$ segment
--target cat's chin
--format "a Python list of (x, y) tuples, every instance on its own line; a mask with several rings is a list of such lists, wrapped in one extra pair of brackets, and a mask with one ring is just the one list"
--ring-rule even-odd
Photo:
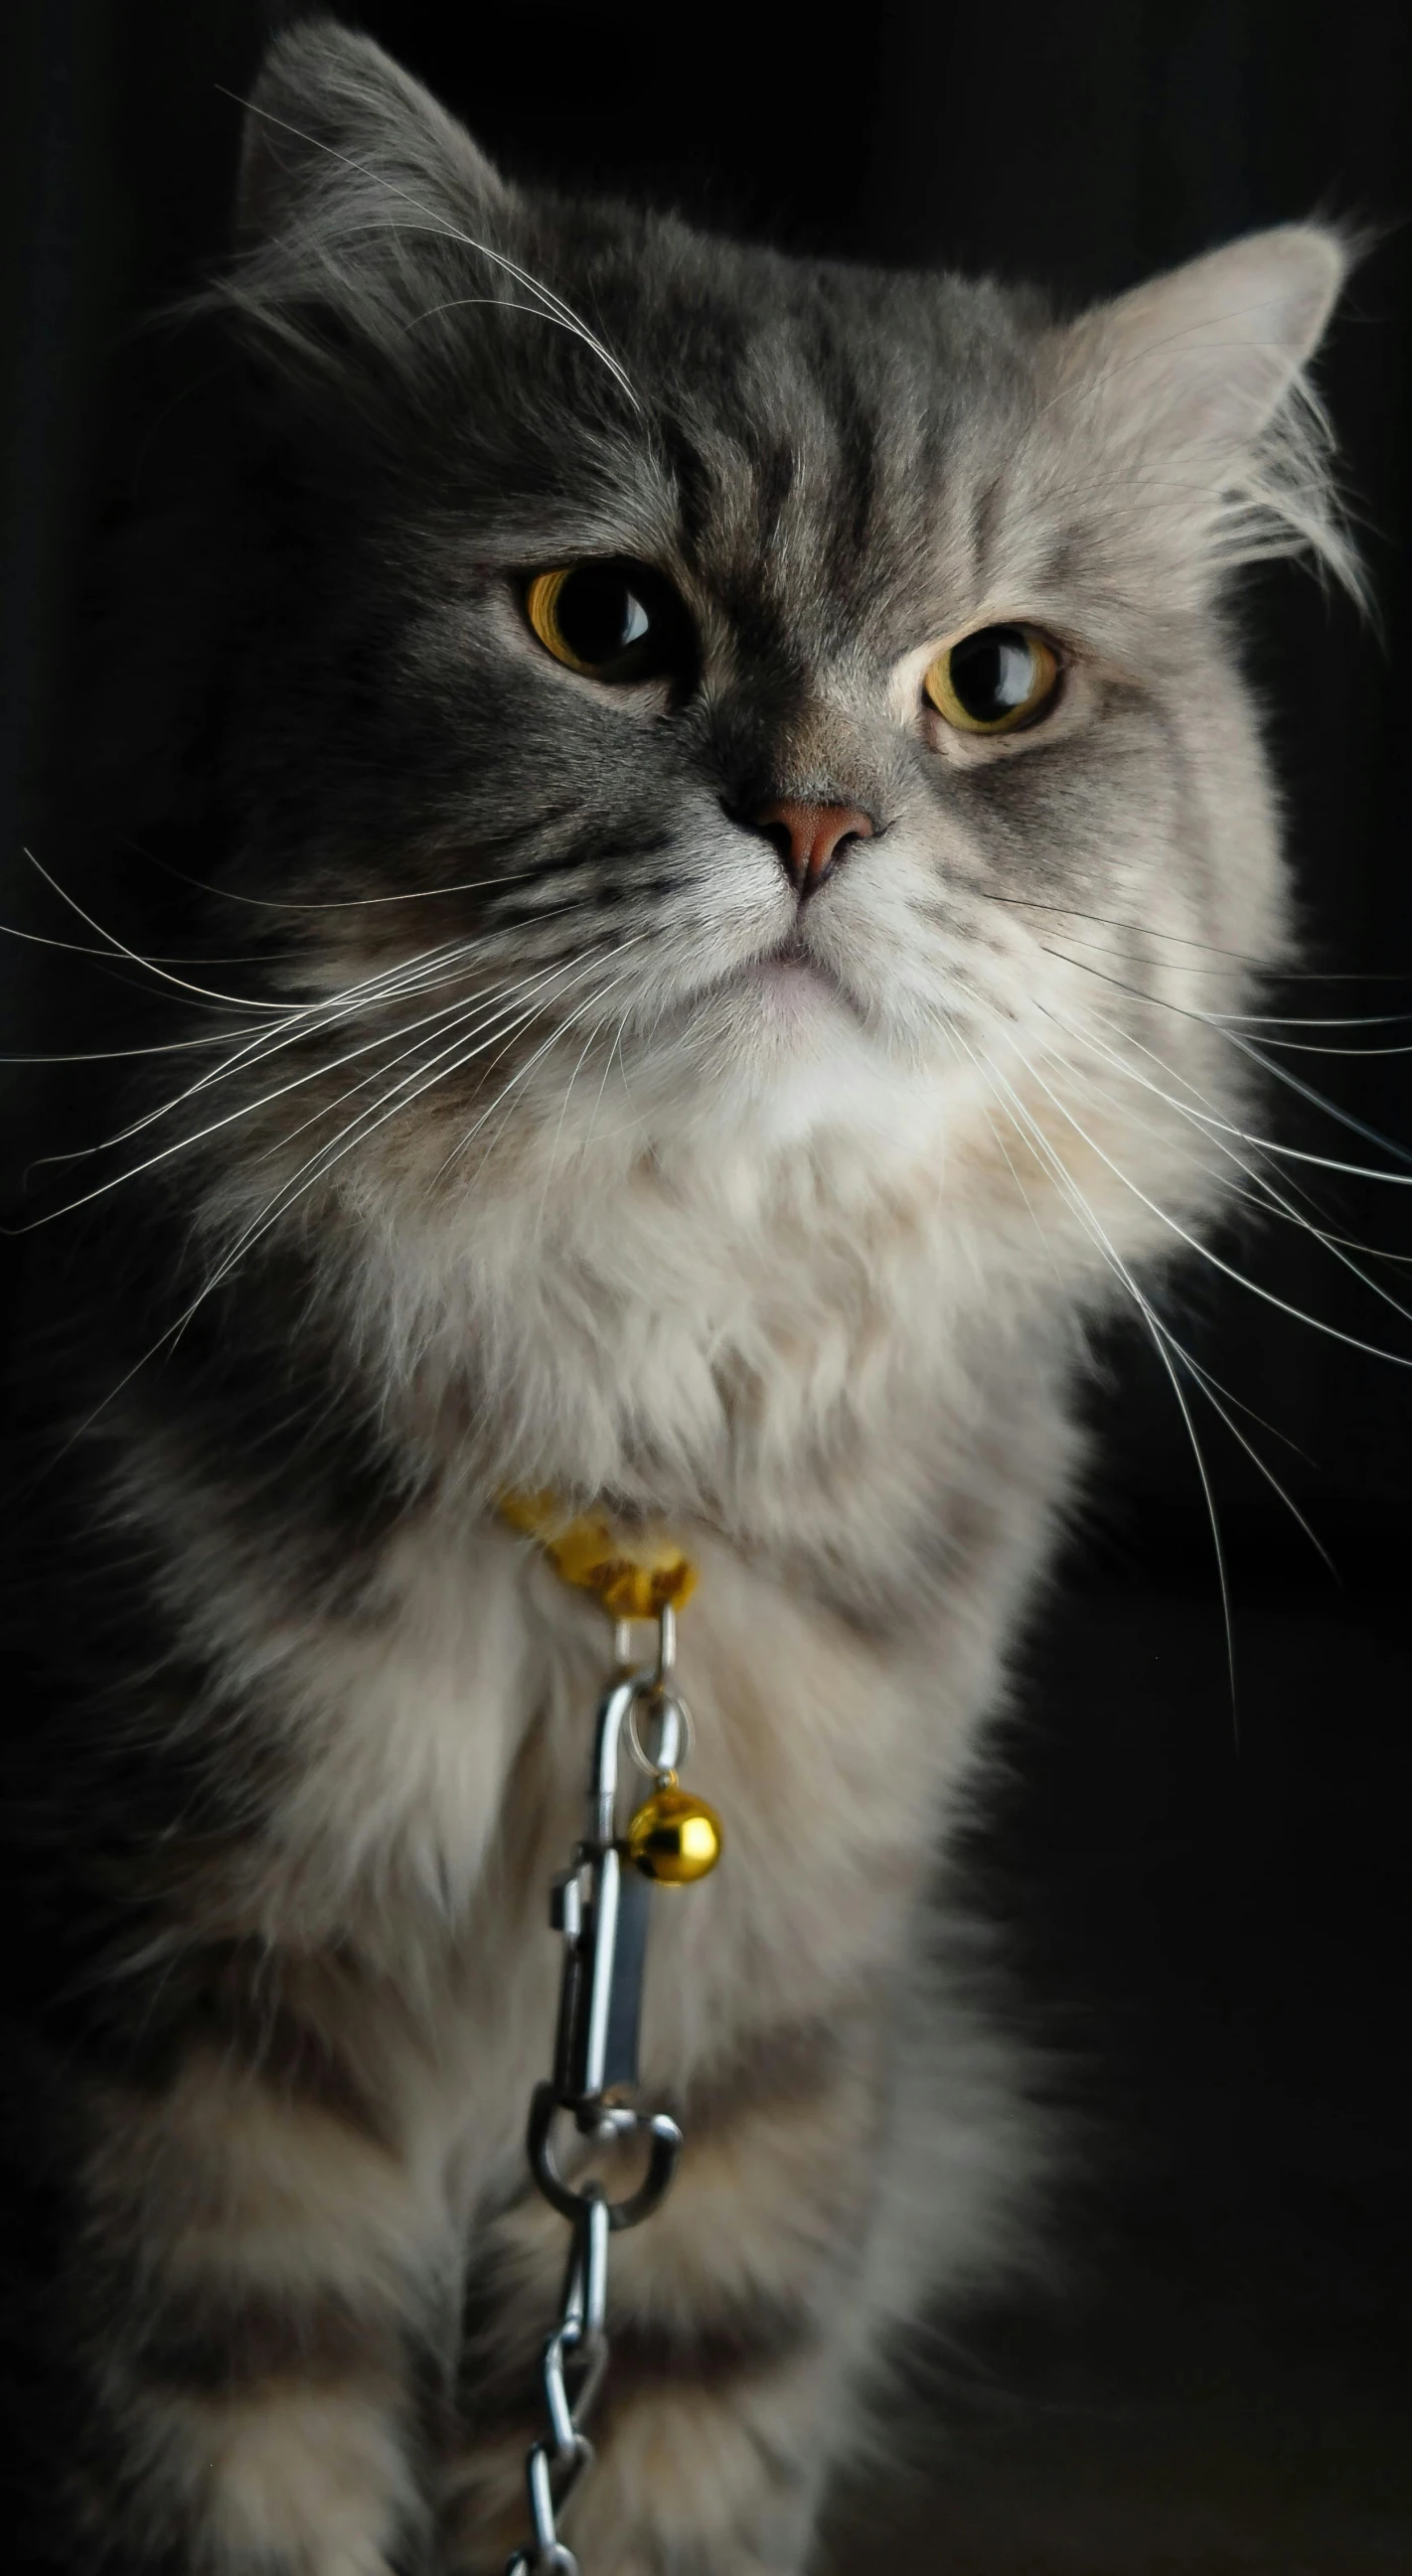
[(856, 1021), (857, 1015), (834, 977), (823, 966), (799, 953), (782, 949), (739, 970), (738, 989), (748, 1004), (755, 1003), (768, 1026), (786, 1030), (813, 1030), (824, 1016), (836, 1020), (841, 1010)]
[(877, 1054), (861, 1008), (827, 966), (791, 945), (739, 964), (701, 991), (681, 995), (658, 1014), (652, 1035), (670, 1063), (693, 1065), (693, 1100), (701, 1081), (729, 1086), (734, 1076), (755, 1091), (773, 1075), (808, 1066), (819, 1067)]
[(830, 1067), (858, 1079), (866, 1065), (882, 1069), (858, 1006), (826, 968), (806, 959), (772, 955), (743, 967), (713, 995), (703, 1018), (717, 1052), (751, 1090), (767, 1092), (803, 1073), (814, 1083), (827, 1083)]
[(914, 1058), (903, 1066), (841, 982), (815, 961), (773, 956), (737, 967), (709, 991), (658, 1017), (642, 1059), (632, 1061), (632, 1099), (664, 1141), (680, 1125), (696, 1153), (711, 1129), (722, 1140), (776, 1147), (827, 1131), (857, 1130), (885, 1138), (896, 1136), (906, 1097), (925, 1092), (928, 1133), (935, 1122), (934, 1082), (921, 1074)]

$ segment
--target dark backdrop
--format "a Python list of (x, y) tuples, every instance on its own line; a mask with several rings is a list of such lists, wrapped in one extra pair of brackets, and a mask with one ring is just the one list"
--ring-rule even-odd
[[(1202, 1425), (1229, 1555), (1241, 1683), (1238, 1727), (1227, 1687), (1210, 1531), (1171, 1390), (1136, 1335), (1116, 1336), (1095, 1405), (1107, 1457), (1101, 1494), (1028, 1647), (1008, 1782), (970, 1862), (1023, 1970), (1027, 2002), (1090, 2108), (1109, 2185), (1074, 2221), (1084, 2251), (1058, 2328), (1029, 2321), (974, 2347), (993, 2395), (926, 2510), (968, 2567), (1186, 2568), (1392, 2565), (1412, 2558), (1412, 2500), (1396, 2475), (1397, 2308), (1410, 2285), (1401, 1947), (1405, 1942), (1409, 1692), (1404, 1570), (1412, 1518), (1412, 1328), (1288, 1225), (1271, 1225), (1232, 1254), (1257, 1284), (1328, 1326), (1297, 1322), (1215, 1273), (1182, 1284), (1183, 1327), (1215, 1374), (1272, 1427), (1251, 1433), (1336, 1560), (1337, 1582), (1219, 1424)], [(874, 0), (853, 18), (765, 4), (672, 15), (638, 0), (494, 12), (371, 0), (353, 14), (444, 94), (511, 170), (644, 193), (718, 224), (847, 257), (957, 264), (1040, 278), (1074, 301), (1115, 289), (1244, 228), (1321, 209), (1368, 227), (1370, 244), (1322, 367), (1379, 600), (1376, 629), (1285, 566), (1257, 583), (1247, 630), (1283, 777), (1313, 969), (1268, 1006), (1323, 1017), (1412, 1012), (1406, 689), (1412, 75), (1405, 12), (1356, 1), (1335, 14), (1263, 0), (977, 8), (936, 0)], [(0, 137), (8, 403), (0, 916), (44, 928), (19, 843), (45, 829), (45, 765), (62, 756), (62, 672), (90, 530), (132, 458), (131, 323), (221, 249), (241, 91), (271, 15), (248, 0), (29, 0), (11, 15)], [(1286, 1091), (1278, 1112), (1290, 1141), (1401, 1176), (1389, 1183), (1319, 1182), (1336, 1231), (1412, 1262), (1412, 1055), (1412, 1019), (1284, 1035), (1363, 1051), (1280, 1058), (1386, 1147)], [(1, 960), (7, 1026), (22, 1043), (32, 976), (17, 949)], [(1017, 2489), (1002, 2460), (1019, 2421), (1026, 2469)]]

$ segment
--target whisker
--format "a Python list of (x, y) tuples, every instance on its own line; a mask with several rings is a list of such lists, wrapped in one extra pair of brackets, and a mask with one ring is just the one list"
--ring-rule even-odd
[[(406, 1095), (386, 1106), (388, 1096), (385, 1092), (372, 1109), (361, 1113), (326, 1146), (308, 1160), (262, 1209), (206, 1282), (188, 1310), (161, 1339), (176, 1344), (203, 1303), (254, 1245), (350, 1152), (388, 1121), (482, 1052), (485, 1041), (454, 1058), (453, 1063), (417, 1082), (415, 1072), (392, 1086), (393, 1092)], [(522, 1017), (533, 1017), (533, 1010)]]
[(40, 945), (68, 954), (98, 959), (106, 963), (111, 962), (115, 952), (112, 947), (97, 947), (41, 933), (10, 923), (0, 923), (0, 935), (34, 945)]
[[(1261, 1218), (1275, 1217), (1300, 1229), (1403, 1319), (1412, 1324), (1412, 1310), (1347, 1257), (1338, 1239), (1285, 1199), (1268, 1176), (1231, 1157), (1253, 1186), (1245, 1188), (1225, 1177), (1222, 1184), (1225, 1193), (1253, 1209)], [(1229, 1389), (1221, 1388), (1227, 1399), (1292, 1448), (1298, 1446)], [(1204, 1173), (1209, 1168), (1169, 1137), (1165, 1140), (1169, 1149), (1180, 1153)], [(1098, 1086), (1099, 1095), (1128, 1118), (1131, 1114), (1106, 1087)], [(1157, 1133), (1148, 1120), (1137, 1121), (1148, 1133)], [(1396, 1358), (1397, 1354), (1385, 1353), (1383, 1357)]]
[[(493, 296), (466, 296), (448, 299), (424, 309), (403, 325), (397, 336), (403, 339), (423, 324), (448, 313), (466, 309), (487, 308), (502, 312), (524, 313), (534, 318), (545, 318), (542, 307), (521, 303), (513, 299)], [(415, 228), (399, 227), (403, 230)]]
[[(540, 874), (540, 868), (497, 872), (494, 876), (385, 894), (306, 900), (258, 896), (203, 880), (177, 867), (169, 860), (133, 842), (127, 845), (146, 861), (192, 889), (217, 899), (267, 911), (317, 913), (332, 910), (359, 910), (429, 901), (466, 892), (493, 892), (506, 885), (532, 880)], [(567, 806), (552, 808), (516, 832), (493, 839), (491, 846), (513, 847), (517, 843), (545, 832), (568, 818), (575, 809)]]
[(41, 863), (29, 848), (25, 846), (22, 855), (60, 898), (99, 938), (109, 943), (108, 948), (91, 953), (104, 957), (116, 955), (183, 991), (214, 1001), (225, 1007), (256, 1010), (271, 1013), (285, 1013), (299, 1006), (226, 994), (171, 974), (161, 967), (144, 958), (96, 921)]
[[(459, 1068), (455, 1063), (368, 1124), (372, 1111), (360, 1113), (327, 1147), (307, 1159), (291, 1179), (267, 1201), (181, 1315), (149, 1347), (61, 1446), (49, 1464), (55, 1465), (88, 1430), (165, 1345), (175, 1347), (202, 1306), (246, 1254), (320, 1178), (379, 1125)], [(413, 1077), (405, 1077), (393, 1090), (402, 1091)], [(468, 1061), (480, 1049), (471, 1049), (460, 1061)], [(296, 1186), (307, 1172), (302, 1190)]]
[(1256, 968), (1263, 975), (1272, 975), (1281, 983), (1303, 981), (1326, 983), (1353, 981), (1391, 983), (1412, 981), (1412, 968), (1379, 970), (1333, 970), (1272, 966), (1268, 955), (1245, 951), (1115, 916), (1109, 916), (1067, 904), (1053, 903), (1029, 896), (1007, 895), (967, 878), (966, 888), (988, 903), (1085, 921), (1122, 932), (1125, 936), (1161, 941), (1164, 945), (1187, 948)]
[(1146, 1325), (1181, 1412), (1203, 1492), (1211, 1532), (1222, 1609), (1234, 1732), (1239, 1743), (1238, 1692), (1233, 1612), (1227, 1565), (1213, 1485), (1189, 1405), (1168, 1342), (1174, 1339), (1115, 1248), (1061, 1159), (989, 1057), (976, 1058), (959, 1030), (955, 1033), (968, 1055), (1010, 1094), (1015, 1109), (1010, 1113), (1020, 1135), (1030, 1128), (1033, 1142), (1054, 1174), (1085, 1230), (1133, 1300)]
[[(1304, 1454), (1289, 1436), (1221, 1382), (1181, 1344), (1171, 1335), (1174, 1347), (1179, 1353), (1185, 1365), (1202, 1378), (1207, 1390), (1215, 1389), (1225, 1400), (1298, 1455)], [(1261, 1208), (1263, 1212), (1282, 1214), (1321, 1241), (1325, 1240), (1322, 1230), (1285, 1202), (1272, 1208), (1269, 1202), (1239, 1190), (1236, 1185), (1227, 1183), (1226, 1187), (1242, 1198), (1249, 1198), (1251, 1204)], [(1095, 1082), (1093, 1075), (1079, 1076), (1076, 1068), (1069, 1066), (1065, 1070), (1082, 1082), (1086, 1090), (1095, 1091), (1100, 1100), (1119, 1108), (1125, 1119), (1132, 1120), (1134, 1115), (1129, 1105), (1118, 1100), (1117, 1096), (1107, 1085)], [(1163, 1136), (1162, 1140), (1168, 1148), (1181, 1154), (1184, 1160), (1195, 1165), (1204, 1176), (1211, 1177), (1209, 1167), (1187, 1147), (1179, 1146), (1171, 1136)], [(1264, 1176), (1247, 1165), (1239, 1158), (1232, 1155), (1230, 1159), (1236, 1162), (1238, 1168), (1259, 1184)], [(1162, 1132), (1150, 1120), (1138, 1119), (1133, 1123), (1140, 1125), (1146, 1133), (1161, 1136)], [(1412, 1321), (1412, 1312), (1399, 1307), (1398, 1312), (1407, 1314), (1407, 1320)], [(1126, 1074), (1130, 1069), (1120, 1064), (1116, 1069)], [(1091, 1043), (1075, 1030), (1074, 1035), (1081, 1038), (1081, 1043)], [(1220, 1151), (1229, 1154), (1229, 1148), (1217, 1147)], [(1024, 1192), (1016, 1174), (1017, 1185)], [(1102, 1049), (1104, 1056), (1109, 1054), (1108, 1049)], [(1170, 1104), (1180, 1110), (1180, 1104)], [(1376, 1286), (1375, 1282), (1367, 1282), (1371, 1286)]]
[[(1242, 1029), (1253, 1027), (1340, 1027), (1357, 1028), (1407, 1024), (1412, 1014), (1404, 1013), (1345, 1016), (1322, 1016), (1298, 1014), (1231, 1014), (1214, 1012), (1203, 1015), (1215, 1026), (1230, 1025)], [(1261, 1038), (1262, 1044), (1303, 1051), (1356, 1056), (1375, 1056), (1412, 1053), (1412, 1043), (1364, 1048), (1307, 1045), (1302, 1040)]]
[[(328, 1074), (407, 1033), (404, 1025), (378, 1034), (329, 1062), (321, 1062), (284, 1083), (197, 1129), (189, 1132), (151, 1156), (115, 1175), (57, 1209), (47, 1211), (19, 1226), (0, 1229), (11, 1234), (23, 1234), (50, 1223), (109, 1193), (231, 1125), (249, 1117), (295, 1090)], [(478, 1005), (477, 999), (463, 999), (456, 1003), (445, 1005), (413, 1025), (423, 1028), (446, 1019), (449, 1013), (458, 1015), (458, 1026), (463, 1028), (467, 1020)], [(177, 1103), (164, 1104), (162, 1113), (149, 1113), (149, 1118), (136, 1123), (145, 1126), (153, 1115), (164, 1114)], [(188, 1098), (205, 1085), (192, 1085), (180, 1098)], [(536, 969), (536, 975), (522, 980), (532, 986), (540, 972)], [(399, 1062), (413, 1049), (407, 1048), (392, 1062)], [(545, 980), (560, 969), (546, 970), (540, 980)], [(479, 1001), (502, 998), (498, 992), (488, 997), (478, 997)], [(85, 1153), (103, 1149), (88, 1147)], [(505, 988), (512, 992), (522, 987)], [(303, 1130), (296, 1128), (293, 1132), (297, 1135)], [(136, 1131), (129, 1129), (124, 1136)]]
[[(232, 1055), (167, 1100), (142, 1113), (126, 1127), (95, 1144), (37, 1158), (31, 1169), (90, 1157), (108, 1151), (178, 1110), (185, 1102), (225, 1080), (244, 1065), (261, 1063), (375, 1004), (435, 987), (436, 983), (456, 980), (454, 974), (433, 977), (427, 969), (432, 961), (449, 964), (455, 961), (458, 949), (423, 951), (422, 958), (364, 979), (316, 1003), (299, 1006), (301, 1017), (274, 1030), (263, 1029), (239, 1046)], [(460, 954), (469, 954), (476, 943), (463, 943)]]
[(1261, 1195), (1261, 1188), (1268, 1192), (1272, 1186), (1265, 1176), (1256, 1175), (1257, 1187), (1245, 1188), (1231, 1181), (1226, 1184), (1229, 1193), (1261, 1217), (1287, 1223), (1313, 1236), (1326, 1247), (1338, 1246), (1371, 1259), (1401, 1267), (1412, 1265), (1412, 1254), (1399, 1253), (1340, 1234), (1325, 1224), (1314, 1224), (1299, 1210), (1268, 1195)]
[(1338, 1341), (1397, 1366), (1412, 1368), (1412, 1357), (1394, 1353), (1341, 1330), (1291, 1304), (1229, 1264), (1169, 1214), (1105, 1153), (1028, 1060), (1024, 1060), (1029, 1074), (1092, 1153), (1165, 1226), (1215, 1267), (1262, 1301)]
[[(535, 1015), (536, 1003), (514, 1015), (513, 1006), (516, 999), (539, 994), (582, 961), (572, 958), (561, 960), (510, 985), (492, 988), (489, 994), (478, 995), (460, 1003), (444, 1006), (413, 1027), (422, 1028), (446, 1019), (448, 1012), (453, 1013), (453, 1042), (427, 1061), (427, 1066), (441, 1060), (472, 1026), (478, 1035), (489, 1031), (506, 1018), (513, 1017), (516, 1028)], [(259, 1159), (267, 1159), (330, 1112), (322, 1107), (310, 1118), (281, 1136)], [(428, 1040), (414, 1038), (413, 1043), (373, 1071), (371, 1078), (379, 1079), (409, 1055), (425, 1048)], [(381, 1044), (406, 1033), (402, 1027), (386, 1033)], [(339, 1061), (350, 1061), (365, 1050), (357, 1049)]]
[[(567, 1023), (552, 1030), (543, 1042), (531, 1055), (447, 1156), (433, 1177), (433, 1183), (457, 1160), (494, 1112), (568, 1029), (573, 1026), (579, 1014), (575, 1014)], [(615, 956), (638, 944), (647, 936), (646, 932), (635, 934), (611, 953)], [(617, 976), (606, 989), (610, 992), (622, 978)], [(492, 1148), (502, 1130), (497, 1129), (491, 1143)], [(592, 1000), (605, 998), (601, 995), (591, 998), (585, 1008), (592, 1007)]]
[(542, 1229), (551, 1182), (574, 1086), (593, 1042), (601, 1021), (592, 1024), (568, 1079), (550, 1151), (537, 1219), (537, 1231)]
[[(1175, 1372), (1174, 1357), (1182, 1363), (1235, 1440), (1273, 1490), (1336, 1581), (1342, 1579), (1332, 1557), (1299, 1505), (1228, 1411), (1229, 1402), (1282, 1439), (1286, 1438), (1223, 1387), (1181, 1342), (1141, 1288), (1049, 1140), (1007, 1082), (1005, 1088), (1030, 1137), (1060, 1181), (1082, 1223), (1141, 1311), (1178, 1399), (1202, 1483), (1213, 1540), (1220, 1588), (1232, 1695), (1232, 1713), (1238, 1742), (1239, 1730), (1231, 1599), (1213, 1489), (1191, 1415)], [(981, 1059), (1003, 1084), (1004, 1078), (988, 1057)]]
[(140, 1059), (175, 1052), (185, 1052), (227, 1043), (236, 1032), (216, 1032), (142, 1046), (61, 1053), (0, 1054), (0, 1066), (31, 1067), (86, 1063), (105, 1063)]
[[(1206, 1013), (1196, 1012), (1113, 977), (1100, 975), (1099, 979), (1140, 1000), (1171, 1010), (1175, 1015), (1208, 1027), (1260, 1063), (1262, 1069), (1299, 1091), (1338, 1122), (1350, 1126), (1402, 1160), (1412, 1163), (1412, 1154), (1347, 1113), (1282, 1068), (1268, 1063), (1253, 1044)], [(1412, 1176), (1358, 1165), (1298, 1148), (1278, 1139), (1255, 1136), (1210, 1112), (1210, 1122), (1268, 1153), (1352, 1177), (1373, 1180), (1389, 1186), (1412, 1187)], [(1046, 948), (1044, 952), (1091, 974), (1099, 973), (1078, 959), (1064, 958), (1062, 952)]]
[[(1260, 1154), (1289, 1159), (1293, 1149), (1248, 1135), (1221, 1118), (1208, 1094), (1131, 1031), (1100, 1013), (1096, 1018), (1124, 1045), (1138, 1052), (1189, 1096), (1187, 1101), (1175, 1101), (1159, 1086), (1146, 1083), (1164, 1103), (1195, 1122), (1204, 1134), (1214, 1129), (1238, 1136)], [(1377, 1260), (1398, 1263), (1412, 1259), (1412, 1255), (1401, 1255), (1333, 1233), (1326, 1223), (1324, 1210), (1309, 1190), (1291, 1175), (1285, 1175), (1285, 1185), (1316, 1212), (1325, 1241), (1342, 1243), (1346, 1249), (1361, 1252)], [(1281, 1198), (1278, 1203), (1264, 1202), (1265, 1213), (1286, 1214), (1288, 1204)], [(1357, 1168), (1327, 1163), (1327, 1158), (1301, 1158), (1343, 1173)], [(1402, 1176), (1372, 1172), (1363, 1177), (1400, 1182)], [(1125, 1061), (1121, 1068), (1128, 1080), (1143, 1080)], [(1291, 1221), (1303, 1225), (1306, 1221), (1298, 1212), (1289, 1211)], [(1082, 1033), (1060, 1018), (1060, 1023), (1078, 1038)], [(1252, 1175), (1272, 1187), (1268, 1172)], [(1202, 1111), (1191, 1109), (1190, 1102), (1202, 1103)]]
[[(1068, 1293), (1053, 1246), (1030, 1196), (988, 1108), (982, 1108), (986, 1123), (1038, 1234), (1062, 1295)], [(948, 1028), (945, 1033), (954, 1050), (960, 1044), (964, 1044), (956, 1030)], [(966, 1046), (965, 1051), (972, 1064), (980, 1071), (979, 1061), (971, 1048)], [(989, 1082), (988, 1086), (994, 1094), (994, 1082)], [(1007, 1112), (1014, 1126), (1013, 1115)]]
[[(381, 969), (314, 1001), (289, 1007), (295, 1016), (280, 1029), (259, 1031), (220, 1066), (97, 1145), (37, 1159), (35, 1170), (47, 1163), (80, 1159), (113, 1147), (170, 1112), (189, 1097), (225, 1079), (243, 1063), (265, 1061), (313, 1032), (320, 1031), (375, 1005), (408, 997), (457, 979), (454, 970), (458, 963), (488, 945), (495, 934), (492, 929), (461, 941), (443, 942), (389, 968)], [(547, 912), (540, 918), (546, 922), (556, 916)], [(555, 907), (556, 913), (573, 907)]]
[(1412, 1153), (1330, 1100), (1285, 1067), (1272, 1062), (1253, 1041), (1230, 1029), (1222, 1029), (1220, 1033), (1233, 1045), (1274, 1078), (1306, 1100), (1336, 1122), (1359, 1134), (1405, 1163), (1412, 1165)]
[[(459, 1038), (438, 1051), (428, 1063), (415, 1068), (392, 1087), (392, 1094), (408, 1091), (408, 1099), (396, 1101), (394, 1108), (386, 1111), (386, 1115), (396, 1114), (396, 1110), (419, 1098), (438, 1081), (444, 1081), (479, 1055), (492, 1040), (489, 1036), (478, 1034), (477, 1043), (471, 1047), (462, 1047)], [(600, 961), (596, 957), (563, 961), (539, 977), (529, 1002), (510, 1018), (509, 1026), (496, 1032), (502, 1050), (518, 1030), (537, 1016), (542, 996), (539, 988), (567, 974), (572, 978), (568, 989), (573, 990), (573, 981), (585, 981)], [(385, 1120), (380, 1116), (361, 1134), (357, 1133), (370, 1113), (364, 1112), (309, 1161), (316, 1165), (349, 1135), (356, 1144)], [(392, 1096), (384, 1090), (376, 1107), (380, 1107)], [(437, 1065), (443, 1068), (430, 1079), (420, 1080), (421, 1076), (430, 1074)], [(545, 1043), (549, 1045), (560, 1032), (556, 1029)], [(493, 1017), (498, 1021), (504, 1019), (505, 1014), (499, 1011)], [(453, 1060), (448, 1064), (443, 1061), (448, 1055)], [(307, 1164), (300, 1167), (300, 1173), (309, 1168)]]
[[(612, 1046), (609, 1051), (591, 1113), (585, 1144), (585, 1153), (591, 1145), (614, 1061), (618, 1062), (625, 1089), (629, 1090), (626, 1067), (622, 1054), (622, 1043), (631, 1009), (630, 1005), (619, 1017)], [(640, 1116), (635, 1110), (631, 1124), (635, 1127), (640, 1124)]]
[[(203, 1304), (262, 1236), (346, 1154), (401, 1108), (406, 1107), (481, 1051), (480, 1045), (393, 1104), (369, 1125), (370, 1112), (361, 1113), (320, 1154), (310, 1157), (262, 1209), (202, 1286), (183, 1313), (154, 1340), (81, 1423), (71, 1432), (47, 1462), (47, 1471), (53, 1469), (163, 1348), (176, 1345)], [(613, 951), (638, 944), (636, 936)], [(412, 1077), (406, 1077), (394, 1089), (401, 1092)], [(307, 1171), (302, 1191), (295, 1186)]]
[[(1100, 1053), (1127, 1080), (1151, 1092), (1190, 1124), (1266, 1194), (1262, 1203), (1268, 1212), (1279, 1214), (1298, 1226), (1320, 1244), (1369, 1290), (1389, 1304), (1405, 1320), (1412, 1322), (1412, 1310), (1405, 1306), (1378, 1281), (1372, 1278), (1340, 1248), (1340, 1239), (1294, 1207), (1270, 1173), (1248, 1163), (1209, 1131), (1211, 1122), (1182, 1102), (1175, 1099), (1126, 1063), (1116, 1051), (1063, 1020), (1062, 1016), (1041, 1005), (1047, 1017), (1053, 1018), (1068, 1034), (1091, 1051)], [(1367, 1251), (1373, 1258), (1399, 1258), (1380, 1253), (1376, 1247), (1349, 1245), (1346, 1249)], [(1154, 1061), (1160, 1061), (1141, 1041), (1128, 1040)], [(1105, 1022), (1126, 1039), (1128, 1035), (1114, 1024)], [(1184, 1077), (1173, 1075), (1187, 1087)]]
[[(634, 1006), (631, 1000), (618, 1019), (612, 1046), (608, 1052), (590, 1118), (582, 1152), (586, 1156), (595, 1136), (607, 1085), (616, 1062), (628, 1105), (628, 1116), (625, 1122), (607, 1131), (608, 1141), (624, 1134), (641, 1133), (642, 1117), (633, 1100), (626, 1056), (623, 1051), (623, 1042)], [(696, 1132), (704, 1122), (704, 1113), (698, 1110), (688, 1132)], [(660, 1008), (652, 1023), (655, 1027), (660, 1016)]]

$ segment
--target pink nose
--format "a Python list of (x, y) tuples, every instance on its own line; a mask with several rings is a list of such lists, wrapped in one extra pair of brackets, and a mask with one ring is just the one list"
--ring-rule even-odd
[(876, 826), (864, 811), (837, 804), (818, 804), (773, 800), (761, 807), (752, 819), (777, 848), (787, 877), (803, 899), (821, 884), (849, 843), (873, 838)]

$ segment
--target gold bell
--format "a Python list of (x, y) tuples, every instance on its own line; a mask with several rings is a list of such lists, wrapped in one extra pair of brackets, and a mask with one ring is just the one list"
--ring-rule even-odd
[(721, 1821), (709, 1804), (669, 1784), (661, 1786), (632, 1814), (627, 1827), (627, 1851), (638, 1869), (652, 1881), (675, 1885), (692, 1883), (710, 1873), (720, 1857), (723, 1839)]

